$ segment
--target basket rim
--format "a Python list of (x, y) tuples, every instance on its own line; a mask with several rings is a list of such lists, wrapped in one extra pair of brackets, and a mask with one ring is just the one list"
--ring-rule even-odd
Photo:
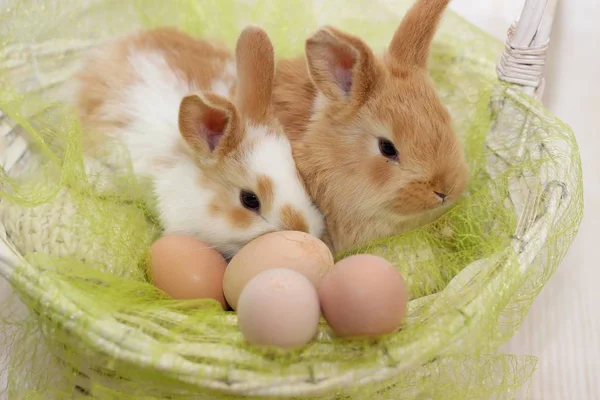
[[(36, 293), (39, 303), (46, 304), (45, 308), (54, 319), (59, 315), (66, 328), (100, 352), (105, 352), (113, 358), (129, 362), (137, 367), (152, 367), (179, 380), (201, 388), (217, 390), (223, 393), (268, 396), (285, 395), (318, 395), (336, 387), (380, 382), (397, 375), (409, 369), (429, 362), (434, 354), (439, 354), (447, 344), (440, 340), (432, 342), (420, 337), (413, 346), (422, 349), (420, 353), (393, 366), (381, 366), (362, 368), (356, 368), (335, 376), (317, 381), (310, 381), (310, 371), (306, 371), (305, 378), (292, 382), (274, 374), (257, 372), (250, 374), (239, 384), (228, 378), (230, 369), (209, 363), (199, 363), (185, 362), (178, 353), (164, 354), (158, 362), (152, 357), (140, 357), (143, 353), (142, 337), (125, 324), (113, 321), (114, 330), (108, 328), (110, 321), (94, 319), (94, 316), (86, 314), (85, 310), (64, 297), (59, 303), (55, 298), (61, 290), (35, 268), (16, 253), (15, 257), (19, 260), (19, 273), (13, 273), (8, 276), (12, 284), (31, 297)], [(459, 337), (468, 324), (476, 323), (479, 315), (470, 311), (478, 309), (481, 303), (488, 303), (488, 298), (493, 299), (496, 290), (481, 290), (486, 295), (476, 297), (471, 306), (447, 315), (436, 315), (426, 324), (428, 328), (432, 324), (447, 333), (447, 337)], [(215, 372), (223, 378), (197, 379), (199, 369)], [(488, 286), (497, 287), (502, 284), (504, 273), (498, 273)], [(481, 270), (483, 260), (478, 260), (463, 270)], [(514, 264), (507, 263), (494, 265), (501, 270), (508, 267), (514, 269)], [(182, 367), (182, 362), (190, 367), (187, 374)], [(167, 359), (169, 355), (173, 357), (171, 366)], [(458, 275), (453, 280), (466, 280)], [(5, 269), (0, 269), (0, 273), (7, 276)], [(428, 346), (420, 346), (420, 342), (428, 343)], [(78, 323), (72, 323), (76, 314)], [(397, 349), (406, 349), (405, 345)], [(360, 363), (357, 358), (353, 363)], [(378, 354), (379, 350), (371, 349)], [(179, 368), (171, 368), (175, 364)]]

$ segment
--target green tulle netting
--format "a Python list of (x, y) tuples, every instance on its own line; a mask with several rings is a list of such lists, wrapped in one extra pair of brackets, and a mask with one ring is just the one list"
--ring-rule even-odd
[(530, 305), (562, 259), (578, 229), (582, 213), (581, 165), (573, 132), (530, 97), (498, 81), (494, 68), (503, 45), (448, 11), (433, 44), (430, 72), (463, 140), (472, 174), (466, 198), (438, 221), (400, 236), (379, 240), (355, 250), (385, 256), (401, 270), (408, 283), (411, 298), (408, 315), (400, 332), (371, 341), (344, 341), (333, 338), (324, 322), (314, 343), (292, 352), (253, 348), (244, 343), (233, 313), (226, 313), (213, 301), (174, 302), (147, 283), (144, 267), (150, 243), (160, 234), (146, 183), (135, 179), (126, 168), (108, 171), (100, 154), (84, 166), (81, 130), (75, 115), (63, 102), (65, 84), (85, 51), (108, 39), (139, 28), (173, 24), (196, 36), (213, 37), (233, 45), (243, 25), (257, 22), (269, 32), (278, 58), (301, 54), (305, 38), (319, 25), (327, 23), (360, 35), (378, 50), (386, 46), (410, 1), (333, 1), (319, 2), (264, 0), (116, 0), (10, 0), (0, 3), (0, 108), (4, 113), (0, 128), (11, 131), (0, 148), (0, 159), (14, 157), (17, 138), (27, 138), (31, 152), (0, 175), (0, 221), (21, 262), (0, 262), (0, 269), (26, 307), (12, 297), (0, 304), (2, 350), (13, 349), (0, 357), (0, 370), (10, 399), (61, 399), (89, 395), (105, 399), (224, 399), (238, 396), (331, 399), (523, 399), (537, 362), (533, 357), (498, 354), (496, 349), (516, 332)]

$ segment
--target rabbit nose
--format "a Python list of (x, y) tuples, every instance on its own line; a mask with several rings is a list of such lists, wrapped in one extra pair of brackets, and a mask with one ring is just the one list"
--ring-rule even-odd
[(443, 203), (447, 197), (447, 194), (445, 194), (440, 192), (434, 191), (434, 193)]

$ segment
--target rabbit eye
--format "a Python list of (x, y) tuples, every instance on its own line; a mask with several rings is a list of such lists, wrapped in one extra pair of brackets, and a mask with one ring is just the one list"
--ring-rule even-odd
[(379, 149), (382, 155), (386, 157), (395, 161), (398, 161), (398, 152), (396, 148), (392, 142), (387, 139), (381, 138), (379, 138)]
[(252, 211), (258, 212), (260, 209), (260, 201), (258, 197), (255, 193), (246, 190), (242, 190), (240, 193), (240, 201), (243, 206), (248, 209)]

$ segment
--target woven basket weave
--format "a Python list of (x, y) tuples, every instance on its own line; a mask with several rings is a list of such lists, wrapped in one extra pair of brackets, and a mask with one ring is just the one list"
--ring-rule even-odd
[[(56, 201), (42, 209), (0, 208), (0, 272), (29, 303), (43, 304), (44, 314), (38, 316), (41, 326), (56, 326), (57, 322), (72, 337), (71, 348), (83, 348), (94, 357), (76, 365), (56, 347), (53, 352), (81, 375), (77, 385), (93, 391), (86, 383), (87, 378), (102, 382), (117, 391), (127, 389), (122, 379), (106, 370), (108, 365), (154, 372), (171, 382), (180, 382), (182, 393), (198, 393), (197, 398), (210, 399), (228, 396), (345, 398), (336, 396), (348, 389), (367, 388), (352, 398), (388, 398), (390, 389), (412, 371), (424, 371), (423, 367), (465, 351), (470, 346), (469, 338), (483, 326), (519, 301), (519, 291), (546, 256), (547, 239), (562, 230), (564, 221), (572, 219), (571, 210), (581, 208), (581, 174), (571, 132), (565, 127), (561, 134), (539, 132), (538, 121), (554, 120), (533, 97), (539, 97), (543, 86), (542, 72), (552, 18), (556, 1), (529, 0), (519, 22), (509, 30), (509, 37), (497, 68), (499, 79), (509, 84), (492, 96), (491, 105), (495, 120), (485, 142), (488, 154), (487, 174), (494, 179), (523, 162), (543, 165), (534, 176), (524, 172), (510, 182), (508, 195), (495, 201), (507, 203), (517, 222), (510, 245), (492, 255), (464, 267), (441, 292), (410, 301), (410, 315), (425, 304), (432, 309), (457, 293), (466, 293), (460, 303), (450, 310), (431, 315), (422, 327), (423, 337), (408, 342), (384, 341), (353, 352), (351, 345), (339, 350), (345, 354), (339, 361), (309, 362), (279, 366), (276, 372), (269, 370), (270, 360), (262, 354), (244, 353), (233, 345), (200, 343), (166, 347), (159, 357), (147, 355), (147, 349), (156, 345), (153, 336), (120, 319), (98, 316), (85, 310), (85, 299), (70, 297), (61, 293), (61, 287), (22, 258), (21, 254), (37, 251), (55, 254), (92, 254), (100, 265), (111, 258), (92, 242), (82, 243), (76, 240), (80, 235), (75, 213), (71, 212), (68, 192), (59, 194)], [(0, 113), (0, 164), (10, 176), (17, 176), (33, 168), (37, 160), (19, 126)], [(91, 42), (67, 42), (51, 41), (28, 49), (34, 57), (43, 57), (43, 53), (77, 53), (96, 44)], [(402, 391), (403, 398), (438, 398), (421, 385), (414, 385), (413, 391)], [(150, 380), (140, 380), (140, 386), (147, 386), (148, 396), (177, 396), (176, 392), (163, 391)], [(62, 71), (64, 75), (38, 77), (37, 87), (50, 87), (66, 78), (71, 71)], [(335, 351), (338, 344), (323, 342), (312, 353)], [(224, 326), (234, 330), (238, 321), (232, 315), (219, 321)], [(159, 317), (177, 323), (182, 315), (166, 312)], [(489, 342), (490, 349), (496, 348), (506, 337), (500, 334)], [(511, 303), (495, 295), (500, 291), (507, 292)], [(53, 227), (60, 240), (49, 236), (47, 226)], [(554, 156), (552, 149), (560, 149), (560, 156)], [(256, 368), (242, 368), (250, 364), (260, 366)], [(513, 321), (508, 325), (517, 326), (521, 321)]]

